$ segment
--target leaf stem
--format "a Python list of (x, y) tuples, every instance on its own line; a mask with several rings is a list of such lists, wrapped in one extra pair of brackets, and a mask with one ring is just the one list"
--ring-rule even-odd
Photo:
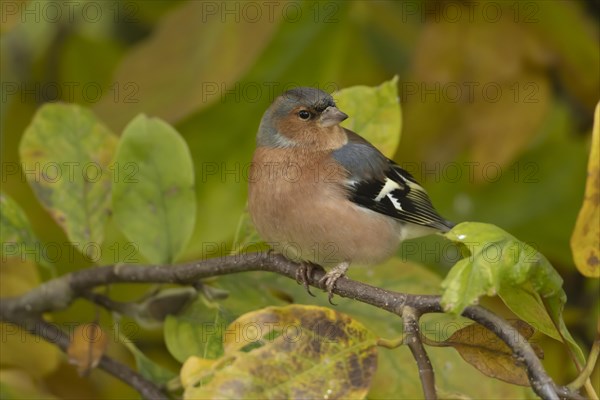
[(589, 378), (593, 371), (596, 365), (600, 351), (600, 331), (596, 337), (593, 344), (589, 354), (587, 362), (585, 366), (581, 371), (575, 380), (567, 385), (567, 388), (574, 391), (579, 390), (580, 388), (585, 386), (587, 392), (589, 397), (594, 400), (598, 400), (598, 396), (590, 382)]
[(381, 338), (377, 339), (377, 346), (383, 347), (389, 349), (394, 349), (404, 344), (405, 340), (405, 335), (403, 335), (399, 337), (394, 339), (389, 339)]

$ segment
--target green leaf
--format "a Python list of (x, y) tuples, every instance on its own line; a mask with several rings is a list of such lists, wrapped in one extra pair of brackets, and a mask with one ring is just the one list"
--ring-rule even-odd
[(539, 293), (534, 290), (529, 284), (526, 283), (519, 287), (509, 288), (510, 293), (506, 293), (507, 289), (500, 290), (499, 295), (503, 300), (506, 297), (510, 304), (509, 308), (536, 329), (553, 338), (561, 341), (560, 335), (556, 328), (554, 323), (547, 310)]
[(25, 257), (35, 254), (37, 259), (39, 252), (31, 253), (29, 249), (35, 249), (37, 240), (31, 228), (28, 218), (24, 212), (14, 200), (4, 193), (0, 193), (0, 241), (2, 247), (0, 256), (4, 262), (8, 257)]
[(157, 118), (148, 118), (144, 115), (139, 115), (124, 130), (117, 152), (115, 164), (115, 182), (113, 193), (114, 218), (118, 226), (129, 240), (137, 244), (141, 253), (153, 264), (161, 264), (172, 263), (184, 249), (194, 228), (196, 212), (193, 165), (190, 153), (186, 143), (171, 126)]
[[(263, 243), (263, 241), (257, 231), (250, 217), (249, 213), (246, 208), (239, 218), (237, 229), (233, 239), (233, 253), (238, 254), (249, 248), (254, 251), (258, 251), (260, 250), (258, 246)], [(268, 247), (265, 243), (265, 247), (268, 248)]]
[[(220, 362), (213, 363), (210, 371), (202, 371), (196, 379), (197, 384), (186, 386), (183, 399), (209, 398), (365, 398), (377, 365), (376, 336), (349, 316), (324, 307), (293, 305), (285, 307), (270, 307), (244, 315), (229, 325), (225, 339), (225, 354)], [(194, 381), (187, 375), (186, 382)]]
[(110, 195), (112, 175), (109, 166), (118, 140), (94, 115), (91, 111), (76, 105), (52, 103), (43, 105), (38, 111), (22, 137), (19, 151), (25, 175), (37, 198), (66, 233), (72, 244), (85, 254), (86, 250), (95, 251), (90, 242), (99, 245), (103, 240), (105, 224), (110, 210)]
[(392, 158), (400, 142), (401, 128), (401, 112), (397, 87), (398, 75), (391, 80), (387, 81), (376, 87), (356, 86), (343, 89), (334, 94), (338, 108), (350, 116), (342, 123), (344, 127), (353, 131), (367, 139), (387, 156)]
[(127, 347), (134, 357), (135, 359), (138, 372), (144, 377), (153, 382), (159, 384), (164, 384), (177, 376), (177, 374), (161, 366), (153, 361), (137, 348), (133, 342), (127, 338), (123, 338), (123, 344)]
[[(482, 295), (492, 296), (498, 294), (509, 308), (522, 319), (545, 334), (567, 344), (579, 362), (584, 362), (583, 354), (567, 330), (562, 317), (563, 308), (566, 301), (566, 295), (562, 287), (562, 279), (545, 257), (531, 246), (520, 241), (498, 227), (489, 224), (466, 222), (458, 225), (445, 235), (450, 239), (467, 249), (468, 256), (456, 263), (442, 284), (443, 289), (442, 304), (447, 311), (458, 315), (468, 306), (476, 303)], [(537, 309), (538, 313), (533, 313), (532, 309)]]
[(6, 262), (10, 258), (18, 258), (22, 263), (27, 259), (36, 263), (49, 270), (53, 275), (56, 273), (55, 268), (47, 259), (42, 245), (34, 233), (26, 214), (16, 202), (9, 196), (0, 192), (0, 241), (1, 245), (0, 256), (5, 267), (10, 264)]
[(165, 343), (169, 351), (174, 358), (181, 362), (185, 361), (191, 356), (197, 356), (207, 359), (215, 359), (219, 357), (223, 354), (223, 340), (225, 327), (232, 320), (227, 317), (228, 313), (220, 307), (207, 307), (201, 297), (190, 308), (180, 315), (170, 315), (165, 319), (164, 328)]

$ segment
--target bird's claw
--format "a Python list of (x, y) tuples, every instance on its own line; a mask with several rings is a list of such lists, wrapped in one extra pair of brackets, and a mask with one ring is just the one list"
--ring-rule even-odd
[(296, 282), (303, 285), (309, 295), (315, 298), (315, 295), (311, 292), (309, 284), (309, 278), (312, 274), (315, 268), (321, 268), (321, 267), (312, 263), (308, 262), (302, 262), (296, 272)]
[(344, 262), (337, 265), (330, 271), (323, 276), (319, 281), (320, 286), (327, 291), (328, 295), (328, 300), (331, 305), (338, 305), (332, 302), (333, 296), (334, 298), (333, 290), (338, 279), (344, 276), (349, 266), (349, 262)]

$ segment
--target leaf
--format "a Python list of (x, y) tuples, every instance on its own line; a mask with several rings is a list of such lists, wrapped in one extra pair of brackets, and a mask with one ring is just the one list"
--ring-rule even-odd
[[(504, 342), (488, 329), (478, 324), (472, 324), (457, 331), (442, 343), (453, 347), (458, 351), (462, 358), (486, 375), (511, 383), (524, 386), (530, 386), (526, 370), (523, 364), (519, 364), (513, 356), (512, 351)], [(525, 339), (529, 339), (534, 333), (534, 329), (521, 320), (510, 321), (510, 323)], [(539, 358), (543, 358), (543, 353), (540, 348), (534, 345), (534, 349)]]
[(136, 312), (134, 317), (138, 323), (148, 329), (160, 327), (166, 318), (170, 315), (178, 314), (196, 298), (198, 293), (195, 288), (187, 287), (176, 287), (163, 289), (145, 299), (142, 303), (138, 304), (135, 308)]
[(159, 289), (155, 287), (146, 294), (143, 299), (137, 302), (116, 302), (111, 306), (112, 310), (122, 316), (125, 315), (134, 319), (139, 325), (145, 329), (150, 330), (162, 328), (165, 318), (171, 314), (176, 314), (186, 307), (197, 297), (197, 293), (196, 289), (189, 287), (175, 287)]
[(71, 341), (67, 349), (67, 354), (69, 359), (69, 363), (76, 365), (80, 376), (85, 376), (89, 374), (93, 368), (95, 368), (104, 354), (108, 344), (108, 337), (99, 325), (95, 323), (80, 324), (76, 327), (71, 338)]
[(600, 103), (597, 104), (595, 112), (595, 120), (592, 135), (591, 146), (587, 171), (587, 179), (583, 204), (580, 210), (575, 227), (571, 237), (571, 247), (575, 264), (580, 272), (584, 275), (588, 277), (596, 278), (600, 277), (600, 223), (600, 172)]
[(238, 254), (249, 248), (259, 251), (258, 246), (263, 242), (251, 220), (247, 207), (240, 216), (235, 234), (233, 240), (233, 246), (232, 253)]
[(0, 398), (6, 400), (46, 399), (44, 400), (60, 399), (52, 394), (44, 381), (37, 379), (30, 374), (31, 370), (24, 369), (10, 368), (4, 366), (0, 371)]
[(339, 109), (349, 115), (348, 119), (340, 125), (353, 131), (367, 139), (388, 157), (393, 157), (400, 141), (401, 127), (401, 112), (398, 94), (398, 75), (376, 87), (356, 86), (343, 89), (334, 94), (335, 101)]
[(104, 125), (100, 123), (91, 111), (76, 105), (49, 103), (40, 107), (22, 137), (19, 150), (24, 173), (37, 198), (66, 233), (73, 245), (86, 255), (86, 251), (93, 251), (96, 246), (89, 246), (90, 242), (99, 246), (103, 239), (105, 225), (110, 209), (109, 205), (112, 175), (109, 166), (118, 139)]
[(14, 257), (10, 257), (2, 260), (2, 268), (0, 268), (0, 297), (13, 297), (23, 295), (40, 284), (40, 278), (36, 266), (32, 260)]
[[(28, 375), (37, 379), (49, 375), (59, 369), (63, 358), (62, 352), (56, 346), (37, 337), (12, 324), (6, 323), (0, 323), (0, 331), (2, 335), (2, 349), (0, 353), (0, 364), (3, 370), (9, 367), (19, 368), (27, 371)], [(13, 257), (2, 261), (0, 272), (0, 297), (11, 297), (22, 296), (40, 285), (40, 280), (38, 270), (32, 260)]]
[[(450, 232), (445, 234), (447, 238), (467, 249), (468, 256), (457, 262), (442, 283), (443, 290), (442, 303), (445, 310), (458, 315), (468, 306), (477, 302), (480, 296), (485, 295), (492, 296), (498, 294), (506, 305), (518, 316), (547, 335), (563, 342), (569, 347), (579, 362), (583, 363), (584, 357), (582, 352), (567, 330), (562, 317), (562, 313), (567, 296), (562, 288), (562, 279), (543, 255), (530, 246), (518, 240), (506, 232), (490, 224), (467, 222), (455, 226)], [(532, 315), (529, 303), (522, 304), (523, 299), (527, 297), (531, 300), (539, 301), (538, 310), (545, 309), (547, 315)], [(552, 322), (552, 326), (548, 324), (548, 316)]]
[(190, 153), (186, 143), (172, 127), (159, 119), (139, 115), (125, 128), (117, 151), (115, 165), (115, 183), (112, 197), (115, 221), (127, 238), (138, 246), (141, 253), (153, 264), (163, 264), (172, 263), (184, 249), (193, 231), (196, 212), (193, 165)]
[(50, 343), (46, 342), (14, 325), (2, 322), (0, 327), (3, 337), (2, 350), (0, 353), (0, 362), (4, 368), (11, 367), (21, 368), (34, 378), (40, 378), (50, 375), (59, 368), (63, 359), (63, 356), (59, 349)]
[(180, 315), (169, 315), (165, 320), (163, 331), (166, 345), (168, 350), (174, 358), (181, 362), (185, 361), (191, 356), (199, 356), (205, 359), (215, 359), (219, 357), (223, 354), (223, 337), (225, 333), (226, 324), (231, 321), (227, 316), (227, 311), (219, 307), (207, 307), (204, 303), (203, 299), (199, 298), (190, 308)]
[(127, 338), (124, 338), (123, 343), (133, 355), (135, 359), (137, 368), (141, 375), (151, 381), (158, 384), (164, 384), (177, 376), (177, 374), (167, 369), (156, 363), (145, 355), (142, 351), (140, 351), (134, 343)]
[(542, 298), (539, 293), (535, 291), (530, 283), (526, 283), (519, 287), (510, 288), (510, 293), (506, 294), (504, 290), (500, 290), (500, 297), (509, 297), (510, 301), (510, 307), (512, 311), (524, 320), (529, 322), (534, 328), (557, 340), (562, 341), (559, 333), (557, 330), (552, 318), (551, 318)]
[[(376, 337), (361, 324), (344, 314), (322, 307), (294, 305), (285, 307), (270, 307), (244, 315), (229, 325), (225, 339), (225, 354), (221, 360), (213, 365), (210, 374), (203, 370), (199, 386), (186, 386), (183, 399), (203, 398), (365, 398), (377, 365)], [(195, 381), (187, 377), (187, 381)]]
[(200, 378), (205, 374), (210, 373), (211, 369), (216, 361), (213, 359), (207, 359), (195, 356), (190, 356), (184, 363), (180, 371), (180, 377), (181, 383), (184, 388), (198, 383)]
[(112, 126), (119, 129), (136, 114), (143, 112), (155, 115), (172, 123), (179, 121), (193, 112), (223, 100), (220, 94), (231, 89), (235, 83), (259, 57), (276, 30), (282, 14), (280, 10), (268, 16), (269, 11), (259, 6), (265, 14), (257, 20), (240, 19), (239, 11), (231, 13), (231, 7), (225, 3), (211, 3), (191, 1), (183, 4), (171, 12), (160, 22), (151, 37), (126, 56), (116, 72), (114, 80), (121, 91), (118, 102), (111, 94), (101, 99), (96, 108), (99, 114), (111, 122)]
[[(0, 242), (2, 246), (0, 257), (1, 256), (3, 263), (10, 257), (17, 257), (22, 260), (28, 256), (36, 255), (32, 258), (38, 260), (40, 256), (39, 252), (36, 247), (37, 239), (34, 234), (26, 214), (14, 200), (4, 193), (0, 193)], [(36, 250), (33, 254), (31, 250)]]

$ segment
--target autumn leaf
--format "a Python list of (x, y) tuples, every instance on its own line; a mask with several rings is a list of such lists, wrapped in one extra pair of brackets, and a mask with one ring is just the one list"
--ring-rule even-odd
[(110, 165), (118, 139), (90, 110), (74, 104), (49, 103), (40, 107), (21, 139), (19, 150), (24, 170), (34, 172), (26, 175), (27, 180), (39, 201), (66, 233), (71, 243), (85, 255), (91, 256), (90, 252), (104, 240), (104, 227), (110, 212), (110, 196), (113, 177)]
[(194, 356), (190, 357), (181, 370), (181, 380), (185, 383), (184, 399), (208, 398), (365, 398), (377, 365), (376, 337), (360, 323), (346, 315), (324, 307), (293, 305), (285, 307), (270, 307), (243, 315), (228, 326), (224, 336), (224, 354), (219, 360), (201, 360)]
[(69, 346), (67, 350), (67, 354), (69, 358), (69, 363), (76, 365), (78, 372), (81, 376), (86, 376), (94, 368), (98, 365), (108, 345), (108, 337), (97, 323), (88, 323), (80, 325), (75, 329)]
[[(524, 386), (529, 386), (529, 380), (524, 365), (518, 363), (514, 357), (510, 348), (498, 337), (488, 329), (478, 324), (472, 324), (457, 331), (442, 343), (456, 349), (463, 359), (486, 375), (495, 378), (511, 383)], [(526, 339), (530, 338), (534, 332), (533, 328), (521, 320), (510, 321), (510, 325)], [(537, 345), (531, 345), (539, 358), (543, 358), (543, 352)]]
[(588, 277), (596, 278), (600, 277), (600, 193), (600, 149), (600, 103), (598, 103), (595, 112), (595, 119), (590, 153), (587, 172), (587, 178), (584, 201), (579, 213), (574, 231), (571, 238), (571, 247), (575, 264), (579, 271), (584, 275)]

